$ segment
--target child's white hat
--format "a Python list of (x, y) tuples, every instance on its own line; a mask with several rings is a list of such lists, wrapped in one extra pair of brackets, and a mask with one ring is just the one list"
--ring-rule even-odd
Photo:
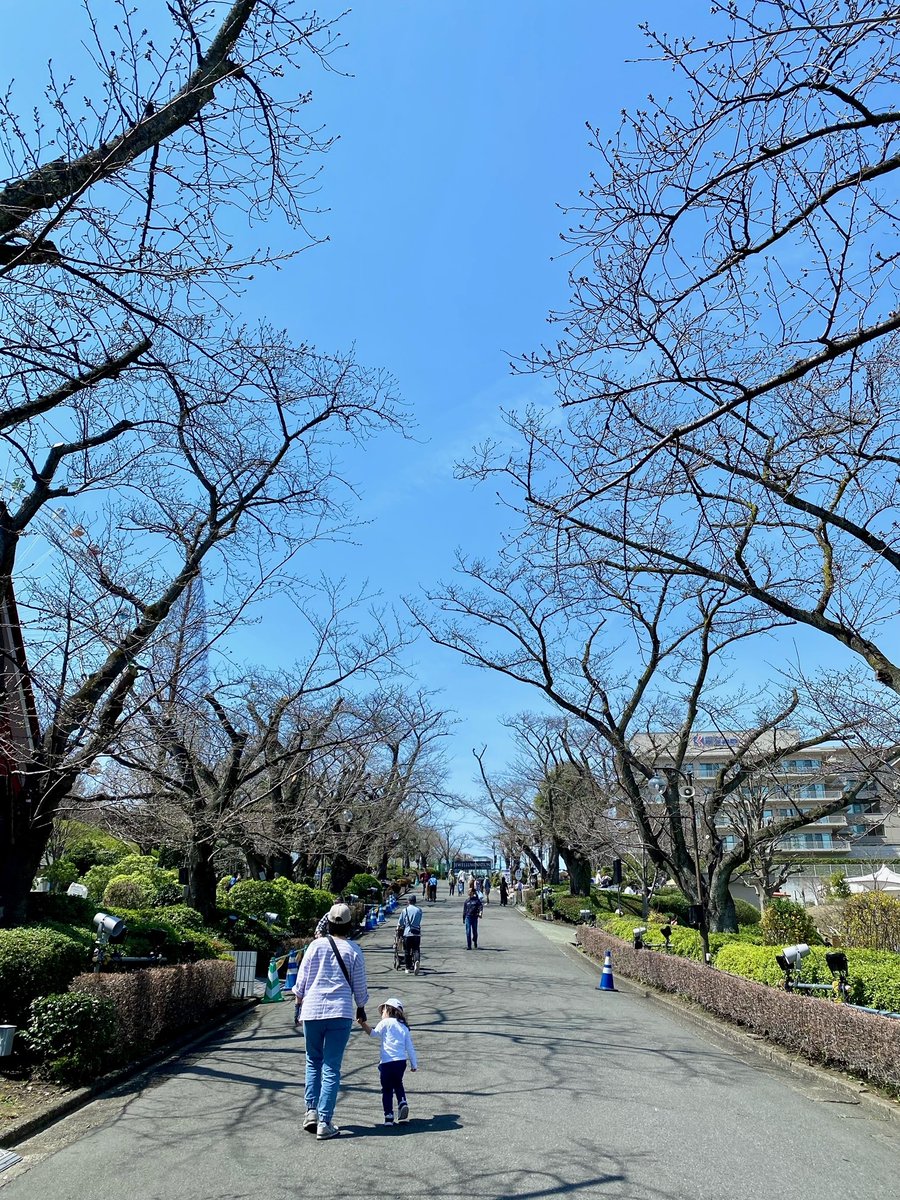
[(381, 1007), (389, 1006), (401, 1012), (404, 1012), (404, 1005), (397, 997), (391, 997), (384, 1001)]

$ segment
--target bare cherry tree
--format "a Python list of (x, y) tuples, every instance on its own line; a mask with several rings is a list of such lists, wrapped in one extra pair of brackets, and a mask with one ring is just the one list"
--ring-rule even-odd
[[(461, 653), (467, 661), (538, 689), (563, 713), (583, 722), (605, 742), (615, 767), (616, 780), (652, 864), (674, 878), (701, 911), (701, 931), (735, 928), (735, 913), (728, 886), (735, 871), (748, 860), (753, 841), (772, 841), (843, 807), (854, 798), (862, 784), (854, 783), (833, 797), (813, 802), (805, 811), (785, 814), (745, 842), (725, 837), (721, 818), (728, 801), (756, 774), (784, 756), (838, 737), (865, 747), (865, 729), (845, 723), (824, 728), (798, 693), (756, 697), (745, 689), (726, 687), (729, 653), (740, 643), (763, 636), (773, 623), (764, 611), (751, 614), (725, 589), (697, 588), (689, 578), (643, 575), (581, 543), (562, 544), (539, 527), (511, 540), (506, 562), (493, 568), (477, 561), (464, 566), (464, 584), (445, 586), (417, 616), (434, 641)], [(733, 730), (739, 722), (740, 733), (710, 788), (696, 796), (691, 786), (691, 737), (697, 728)]]
[(557, 344), (532, 357), (528, 367), (550, 374), (569, 413), (564, 426), (533, 414), (515, 421), (526, 447), (507, 467), (530, 506), (566, 537), (582, 534), (626, 550), (635, 569), (692, 573), (825, 634), (865, 661), (879, 682), (900, 692), (900, 672), (890, 633), (900, 593), (895, 539), (898, 445), (898, 138), (900, 119), (894, 97), (900, 66), (896, 6), (884, 0), (742, 0), (713, 4), (712, 36), (670, 38), (646, 29), (651, 55), (645, 71), (659, 70), (667, 99), (625, 114), (617, 137), (593, 130), (598, 163), (565, 236), (573, 255), (570, 304), (557, 315), (562, 331)]

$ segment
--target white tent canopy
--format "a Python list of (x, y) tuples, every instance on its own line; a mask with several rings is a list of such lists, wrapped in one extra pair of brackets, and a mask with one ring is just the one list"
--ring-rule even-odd
[(900, 893), (900, 875), (892, 870), (884, 863), (878, 870), (873, 873), (854, 877), (847, 877), (846, 881), (852, 894), (867, 891), (882, 891), (892, 893)]

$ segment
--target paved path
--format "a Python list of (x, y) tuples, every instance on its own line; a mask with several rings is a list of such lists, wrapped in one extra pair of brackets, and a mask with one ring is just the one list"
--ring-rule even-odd
[(345, 1059), (345, 1087), (335, 1116), (344, 1134), (323, 1144), (303, 1133), (302, 1038), (291, 1029), (292, 1005), (262, 1007), (240, 1029), (102, 1099), (17, 1148), (26, 1161), (0, 1173), (1, 1200), (206, 1200), (278, 1200), (303, 1196), (334, 1200), (493, 1200), (497, 1198), (607, 1197), (652, 1200), (860, 1197), (895, 1197), (900, 1189), (900, 1123), (881, 1120), (842, 1091), (787, 1075), (770, 1062), (706, 1032), (637, 992), (598, 993), (596, 968), (569, 955), (522, 915), (493, 903), (486, 912), (479, 951), (466, 952), (459, 897), (425, 908), (422, 975), (416, 978), (393, 972), (388, 926), (364, 938), (374, 1016), (378, 1000), (396, 992), (407, 1004), (422, 1069), (407, 1078), (412, 1114), (408, 1127), (381, 1127), (376, 1043), (355, 1031)]

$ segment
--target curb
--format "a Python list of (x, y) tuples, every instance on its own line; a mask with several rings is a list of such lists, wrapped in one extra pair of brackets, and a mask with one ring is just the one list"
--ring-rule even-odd
[(219, 1031), (245, 1020), (259, 1005), (259, 999), (241, 1001), (237, 1011), (231, 1011), (223, 1019), (219, 1017), (178, 1037), (139, 1061), (127, 1065), (103, 1076), (90, 1085), (75, 1089), (37, 1115), (13, 1123), (0, 1133), (0, 1149), (10, 1149), (84, 1106), (102, 1094), (138, 1075), (159, 1062), (200, 1045)]

